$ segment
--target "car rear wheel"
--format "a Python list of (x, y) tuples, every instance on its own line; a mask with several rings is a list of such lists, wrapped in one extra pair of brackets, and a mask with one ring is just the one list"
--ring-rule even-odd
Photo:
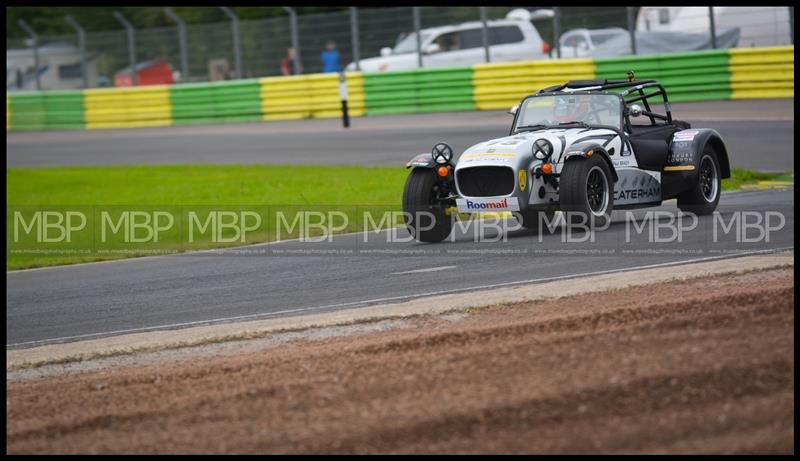
[(713, 213), (717, 206), (720, 198), (721, 190), (721, 177), (719, 164), (717, 155), (712, 146), (706, 145), (703, 151), (698, 167), (698, 171), (696, 182), (692, 188), (682, 193), (677, 196), (677, 205), (682, 211), (691, 212), (697, 215), (707, 215)]
[(433, 170), (422, 168), (414, 168), (408, 176), (404, 189), (403, 200), (404, 220), (409, 233), (417, 240), (423, 242), (439, 242), (447, 238), (451, 234), (453, 217), (446, 214), (444, 202), (437, 200), (437, 179)]
[(588, 225), (592, 227), (603, 227), (610, 221), (613, 208), (613, 180), (607, 162), (598, 155), (587, 158), (581, 157), (569, 159), (564, 165), (561, 175), (559, 188), (560, 206), (565, 213), (565, 222), (569, 225)]

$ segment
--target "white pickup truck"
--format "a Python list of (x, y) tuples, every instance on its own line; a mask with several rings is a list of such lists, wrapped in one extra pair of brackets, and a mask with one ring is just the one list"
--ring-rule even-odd
[[(552, 10), (537, 10), (532, 13), (522, 9), (516, 9), (509, 12), (505, 19), (487, 21), (488, 42), (491, 62), (498, 62), (524, 60), (549, 59), (551, 45), (542, 39), (531, 20), (552, 17)], [(483, 23), (479, 21), (451, 25), (420, 30), (422, 62), (424, 68), (465, 66), (485, 62), (485, 50), (483, 42)], [(403, 37), (394, 48), (382, 48), (380, 57), (359, 60), (360, 67), (363, 72), (375, 72), (416, 69), (419, 67), (417, 49), (417, 34), (412, 32)], [(347, 71), (357, 70), (354, 62), (345, 67)]]

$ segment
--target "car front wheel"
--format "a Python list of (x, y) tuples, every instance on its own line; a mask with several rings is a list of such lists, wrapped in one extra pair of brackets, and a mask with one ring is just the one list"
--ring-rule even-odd
[(432, 170), (424, 168), (414, 168), (409, 175), (406, 182), (403, 195), (404, 221), (409, 232), (417, 241), (435, 243), (445, 239), (451, 234), (453, 217), (446, 214), (444, 203), (437, 199), (437, 178)]
[(598, 155), (586, 158), (578, 157), (569, 159), (563, 166), (559, 188), (560, 205), (565, 214), (565, 220), (568, 225), (587, 225), (591, 227), (604, 227), (610, 222), (613, 205), (613, 180), (607, 162)]

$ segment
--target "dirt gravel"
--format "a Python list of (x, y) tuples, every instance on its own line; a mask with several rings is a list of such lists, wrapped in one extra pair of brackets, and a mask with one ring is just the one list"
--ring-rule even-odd
[(202, 356), (7, 383), (7, 453), (359, 453), (380, 452), (403, 453), (586, 453), (794, 453), (794, 270), (788, 267), (736, 274), (614, 290), (559, 299), (501, 305), (458, 315), (411, 318), (416, 326), (308, 341), (302, 340), (231, 356)]

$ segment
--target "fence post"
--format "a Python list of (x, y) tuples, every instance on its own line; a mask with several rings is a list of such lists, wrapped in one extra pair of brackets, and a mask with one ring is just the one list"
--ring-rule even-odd
[(231, 19), (235, 65), (235, 76), (238, 80), (242, 78), (242, 64), (240, 40), (239, 19), (237, 15), (228, 7), (218, 7)]
[(181, 58), (182, 81), (188, 81), (189, 77), (188, 55), (186, 33), (185, 22), (169, 7), (165, 7), (164, 11), (177, 25), (179, 37), (179, 46)]
[(490, 63), (490, 52), (488, 36), (488, 26), (487, 22), (488, 20), (487, 7), (480, 7), (480, 19), (482, 23), (482, 45), (484, 48), (485, 63)]
[(353, 60), (355, 62), (356, 70), (360, 72), (360, 52), (359, 31), (358, 16), (357, 7), (350, 7), (351, 33), (352, 50)]
[(339, 82), (339, 90), (341, 103), (342, 113), (342, 120), (344, 129), (350, 127), (350, 121), (348, 109), (348, 94), (346, 84), (346, 79), (344, 71), (340, 71), (338, 76)]
[(414, 29), (416, 37), (416, 43), (418, 62), (418, 69), (423, 67), (422, 53), (421, 46), (421, 35), (420, 31), (421, 27), (420, 7), (412, 7)]
[(627, 7), (627, 18), (628, 28), (630, 36), (631, 48), (632, 54), (637, 55), (635, 31), (634, 7)]
[(283, 9), (289, 13), (290, 21), (290, 30), (292, 46), (295, 52), (295, 59), (293, 63), (294, 67), (294, 75), (300, 75), (300, 67), (301, 57), (299, 44), (297, 14), (293, 7), (283, 7)]
[(85, 31), (75, 19), (70, 15), (65, 16), (65, 21), (75, 29), (78, 36), (78, 41), (81, 63), (81, 69), (83, 85), (83, 88), (89, 88), (88, 77), (88, 69), (85, 42)]
[(132, 79), (132, 86), (138, 86), (139, 83), (138, 78), (138, 73), (136, 69), (136, 59), (135, 36), (135, 30), (130, 22), (118, 11), (114, 11), (113, 16), (126, 28), (128, 37), (128, 43), (129, 61), (131, 69)]
[(561, 14), (560, 7), (553, 7), (554, 12), (553, 21), (553, 37), (554, 45), (556, 48), (557, 56), (559, 59), (562, 57), (560, 43), (560, 34), (561, 18)]
[(24, 20), (20, 19), (18, 22), (19, 26), (27, 32), (30, 36), (33, 42), (34, 73), (35, 74), (36, 88), (37, 90), (41, 90), (41, 85), (39, 67), (38, 42), (38, 36), (36, 33)]
[(716, 49), (717, 47), (716, 37), (715, 24), (714, 14), (712, 5), (708, 7), (710, 25), (711, 43), (712, 49)]

